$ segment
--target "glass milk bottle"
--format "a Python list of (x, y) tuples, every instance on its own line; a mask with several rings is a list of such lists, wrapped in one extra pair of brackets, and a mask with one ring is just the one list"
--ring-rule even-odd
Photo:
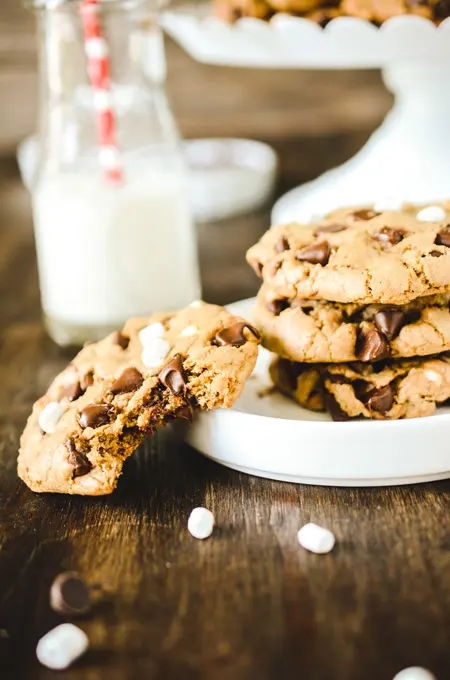
[(32, 0), (37, 9), (40, 42), (41, 86), (40, 125), (40, 163), (32, 188), (32, 197), (42, 305), (47, 328), (53, 339), (61, 345), (76, 344), (98, 339), (124, 323), (127, 318), (182, 307), (200, 296), (194, 227), (189, 213), (184, 164), (176, 128), (164, 92), (164, 55), (162, 37), (146, 2), (135, 0)]

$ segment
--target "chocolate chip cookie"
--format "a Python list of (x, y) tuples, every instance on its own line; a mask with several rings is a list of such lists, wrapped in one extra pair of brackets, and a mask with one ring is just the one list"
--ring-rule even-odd
[(52, 384), (45, 396), (37, 401), (22, 436), (18, 464), (19, 475), (33, 491), (91, 495), (109, 494), (114, 490), (125, 460), (147, 436), (154, 434), (157, 429), (178, 418), (190, 420), (196, 411), (231, 406), (240, 394), (246, 380), (255, 366), (258, 349), (258, 332), (243, 320), (232, 315), (221, 307), (200, 303), (179, 312), (129, 320), (122, 330), (97, 343), (86, 346)]
[(318, 299), (343, 303), (400, 305), (423, 296), (450, 292), (450, 206), (447, 204), (414, 211), (409, 210), (378, 212), (370, 208), (337, 210), (319, 223), (306, 225), (296, 223), (272, 228), (247, 252), (247, 260), (256, 272), (280, 298), (299, 298)]
[(356, 17), (380, 24), (393, 17), (408, 14), (418, 15), (431, 20), (438, 24), (450, 15), (450, 3), (446, 0), (342, 0), (340, 6), (343, 14)]
[(282, 357), (298, 362), (321, 362), (376, 361), (390, 357), (397, 358), (432, 355), (450, 350), (450, 294), (423, 297), (402, 305), (392, 306), (331, 303), (319, 300), (281, 298), (273, 294), (270, 288), (262, 285), (253, 317), (254, 322), (262, 336), (262, 345)]
[(279, 389), (295, 400), (303, 407), (319, 411), (328, 410), (335, 420), (348, 420), (353, 418), (390, 419), (414, 418), (432, 415), (438, 405), (450, 399), (450, 356), (443, 354), (435, 357), (397, 361), (389, 361), (372, 364), (355, 363), (345, 364), (301, 364), (282, 359), (275, 360), (270, 369), (272, 379)]

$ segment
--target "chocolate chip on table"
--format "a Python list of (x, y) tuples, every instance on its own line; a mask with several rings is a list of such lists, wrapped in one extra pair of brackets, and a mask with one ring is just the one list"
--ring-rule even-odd
[(60, 402), (63, 398), (67, 398), (69, 402), (75, 401), (84, 394), (85, 390), (81, 386), (79, 381), (73, 384), (66, 387), (62, 388), (59, 394), (58, 399)]
[(357, 219), (358, 220), (364, 221), (368, 221), (382, 214), (372, 209), (363, 209), (352, 213), (353, 217)]
[(66, 446), (69, 452), (68, 459), (68, 463), (74, 467), (73, 478), (83, 476), (89, 473), (92, 468), (92, 465), (87, 457), (76, 449), (74, 442), (71, 438), (66, 442)]
[(236, 347), (240, 347), (246, 343), (247, 339), (243, 332), (245, 328), (258, 339), (260, 338), (260, 334), (256, 328), (245, 322), (238, 322), (230, 327), (224, 329), (216, 334), (215, 341), (218, 345), (223, 346), (230, 345)]
[(115, 395), (132, 392), (138, 390), (142, 386), (144, 379), (141, 373), (135, 367), (131, 367), (126, 369), (121, 375), (113, 384), (110, 389), (111, 393)]
[(358, 336), (355, 349), (356, 356), (363, 362), (374, 361), (386, 358), (390, 355), (390, 348), (386, 337), (383, 332), (373, 329), (361, 331)]
[(289, 301), (285, 298), (276, 299), (269, 301), (266, 305), (267, 309), (273, 314), (277, 316), (283, 311), (289, 307)]
[(337, 224), (333, 224), (329, 225), (320, 226), (316, 227), (314, 231), (314, 236), (319, 236), (323, 234), (333, 233), (337, 233), (343, 231), (347, 229), (347, 225)]
[(385, 416), (392, 408), (394, 401), (394, 393), (392, 388), (389, 384), (380, 388), (365, 389), (360, 391), (354, 390), (357, 397), (369, 410), (377, 412)]
[(330, 247), (328, 242), (324, 241), (319, 243), (308, 246), (296, 254), (296, 260), (303, 261), (313, 264), (319, 264), (324, 267), (328, 262), (330, 254)]
[(111, 410), (108, 405), (100, 404), (90, 404), (77, 414), (79, 423), (84, 430), (86, 427), (97, 428), (106, 424), (110, 421), (111, 414)]
[(434, 242), (437, 245), (448, 247), (450, 247), (450, 226), (446, 226), (448, 227), (443, 228), (437, 235)]
[(389, 341), (390, 341), (396, 337), (400, 331), (402, 327), (408, 323), (408, 315), (403, 310), (392, 307), (388, 307), (381, 310), (379, 310), (374, 316), (373, 320), (378, 329), (384, 334)]
[(61, 614), (68, 616), (75, 616), (87, 613), (91, 608), (91, 597), (88, 585), (79, 573), (72, 571), (63, 573), (56, 577), (51, 587), (50, 594), (50, 604), (53, 610)]
[(283, 235), (278, 241), (275, 246), (275, 249), (277, 253), (281, 253), (287, 250), (289, 250), (290, 246), (288, 240)]
[(402, 229), (397, 229), (389, 227), (385, 227), (372, 236), (373, 238), (381, 242), (386, 244), (395, 245), (401, 242), (407, 233)]
[(113, 344), (119, 345), (122, 349), (126, 350), (128, 346), (130, 341), (129, 337), (125, 336), (121, 332), (117, 331), (112, 335), (112, 340)]
[(183, 366), (183, 357), (178, 353), (170, 362), (163, 367), (158, 376), (161, 381), (170, 391), (173, 395), (179, 395), (185, 391), (187, 383), (186, 375)]

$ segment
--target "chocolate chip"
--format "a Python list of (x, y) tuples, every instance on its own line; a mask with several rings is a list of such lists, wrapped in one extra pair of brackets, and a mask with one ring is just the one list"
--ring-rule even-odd
[(382, 213), (378, 212), (377, 212), (372, 209), (363, 209), (352, 213), (353, 217), (357, 219), (358, 220), (364, 221), (368, 221), (380, 215)]
[(257, 261), (255, 262), (250, 262), (250, 264), (256, 275), (260, 278), (262, 278), (263, 265), (261, 262)]
[(373, 320), (378, 329), (386, 336), (389, 341), (396, 337), (402, 328), (408, 321), (407, 316), (404, 311), (391, 307), (387, 307), (377, 312), (374, 316)]
[(434, 250), (429, 253), (431, 257), (440, 257), (444, 254), (439, 251)]
[(434, 243), (441, 246), (450, 247), (450, 226), (447, 226), (438, 233), (435, 239)]
[(389, 412), (393, 405), (394, 401), (394, 393), (392, 388), (389, 384), (377, 389), (373, 388), (364, 390), (356, 394), (357, 398), (364, 403), (369, 410), (378, 412), (379, 413), (385, 415)]
[(66, 572), (59, 575), (54, 581), (51, 587), (50, 594), (50, 604), (53, 610), (61, 614), (68, 616), (75, 616), (87, 613), (91, 607), (91, 599), (89, 587), (81, 575), (76, 572)]
[(277, 316), (283, 311), (289, 307), (289, 300), (285, 299), (275, 299), (268, 302), (266, 306), (269, 311), (276, 316)]
[(350, 419), (347, 413), (345, 413), (333, 395), (328, 392), (325, 397), (325, 401), (327, 410), (330, 414), (334, 422), (344, 422), (350, 420)]
[(450, 0), (438, 0), (433, 6), (433, 18), (438, 21), (446, 19), (450, 16)]
[(97, 428), (106, 424), (110, 421), (111, 414), (111, 410), (108, 405), (100, 404), (88, 404), (78, 415), (78, 419), (79, 423), (84, 430), (86, 427)]
[(287, 250), (289, 250), (290, 246), (288, 240), (283, 235), (278, 241), (275, 246), (275, 249), (277, 253), (281, 253)]
[(373, 329), (361, 331), (358, 336), (355, 349), (356, 356), (363, 362), (374, 361), (388, 357), (390, 354), (390, 348), (386, 337), (383, 332)]
[(383, 243), (388, 244), (395, 245), (402, 241), (406, 234), (405, 230), (385, 227), (377, 233), (373, 235), (373, 238)]
[(76, 449), (73, 439), (69, 439), (66, 443), (66, 447), (69, 452), (68, 459), (68, 463), (74, 467), (73, 478), (83, 476), (89, 473), (92, 468), (92, 465), (87, 457)]
[(315, 228), (314, 233), (315, 236), (319, 236), (323, 234), (330, 233), (337, 233), (343, 231), (347, 229), (347, 225), (337, 224), (332, 224), (330, 225), (319, 226)]
[(188, 403), (177, 411), (175, 415), (176, 419), (184, 419), (191, 423), (193, 422), (194, 412), (194, 410), (190, 404)]
[(85, 390), (82, 389), (79, 381), (68, 386), (61, 389), (58, 400), (62, 400), (63, 398), (67, 398), (69, 402), (75, 401), (84, 394)]
[(173, 395), (178, 395), (185, 391), (187, 382), (185, 373), (183, 367), (183, 357), (178, 353), (170, 362), (163, 367), (158, 376), (161, 381), (170, 391)]
[(92, 371), (89, 371), (81, 380), (81, 388), (85, 391), (87, 390), (86, 389), (94, 384), (94, 375)]
[(246, 328), (259, 340), (260, 335), (256, 328), (245, 322), (238, 322), (230, 327), (224, 329), (216, 334), (215, 338), (215, 342), (219, 345), (223, 346), (230, 345), (238, 347), (243, 345), (248, 341), (243, 332)]
[(126, 368), (122, 374), (113, 384), (110, 389), (111, 393), (115, 395), (134, 391), (140, 388), (143, 383), (144, 379), (141, 373), (134, 367)]
[(119, 345), (122, 349), (126, 350), (128, 346), (130, 341), (130, 338), (124, 335), (121, 332), (117, 331), (112, 335), (112, 340), (113, 344)]
[(325, 266), (328, 262), (330, 254), (330, 248), (329, 243), (326, 241), (311, 245), (305, 248), (296, 254), (296, 259), (300, 261), (305, 261), (312, 264), (318, 264)]

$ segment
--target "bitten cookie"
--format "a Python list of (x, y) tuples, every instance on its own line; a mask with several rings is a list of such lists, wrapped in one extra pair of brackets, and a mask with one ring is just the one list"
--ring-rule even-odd
[(233, 406), (256, 363), (258, 348), (258, 333), (253, 327), (220, 307), (201, 303), (172, 314), (157, 314), (151, 317), (130, 320), (120, 333), (116, 333), (97, 343), (86, 346), (52, 384), (46, 395), (36, 402), (21, 439), (18, 467), (19, 476), (33, 491), (91, 495), (109, 494), (114, 490), (125, 460), (148, 435), (177, 418), (191, 419), (195, 411)]
[(344, 304), (296, 298), (291, 299), (276, 297), (268, 287), (264, 286), (260, 290), (253, 318), (255, 324), (262, 335), (262, 345), (282, 357), (298, 362), (321, 362), (376, 361), (390, 357), (403, 358), (437, 354), (450, 349), (450, 294), (422, 297), (400, 306)]
[(450, 219), (449, 204), (441, 206), (431, 206), (425, 209), (377, 212), (370, 208), (337, 210), (321, 222), (312, 225), (292, 224), (271, 228), (247, 254), (247, 260), (259, 276), (282, 298), (311, 298), (344, 303), (401, 305), (422, 296), (450, 292)]
[(277, 387), (304, 407), (314, 410), (328, 410), (335, 420), (346, 420), (360, 417), (386, 420), (422, 417), (432, 415), (438, 405), (450, 399), (450, 357), (444, 354), (436, 357), (398, 361), (390, 361), (378, 364), (364, 364), (360, 363), (315, 365), (294, 363), (283, 359), (276, 359), (270, 370), (272, 378)]

